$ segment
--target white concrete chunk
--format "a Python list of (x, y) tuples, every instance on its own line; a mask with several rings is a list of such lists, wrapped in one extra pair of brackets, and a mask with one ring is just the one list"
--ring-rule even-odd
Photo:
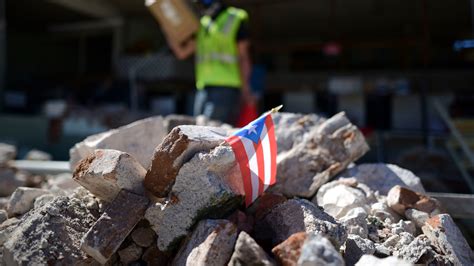
[(364, 137), (357, 127), (348, 120), (344, 113), (340, 113), (327, 120), (317, 127), (313, 127), (311, 131), (305, 135), (304, 139), (296, 144), (289, 151), (278, 154), (277, 163), (277, 183), (273, 189), (284, 194), (289, 197), (295, 196), (308, 198), (313, 197), (317, 190), (324, 184), (347, 167), (351, 163), (363, 156), (369, 149)]
[(351, 210), (355, 208), (361, 207), (365, 209), (369, 209), (368, 202), (365, 192), (359, 188), (346, 185), (338, 181), (334, 181), (329, 183), (324, 184), (318, 191), (315, 198), (314, 197), (313, 202), (320, 206), (324, 208), (325, 211), (335, 218), (339, 219), (343, 217)]
[(210, 215), (214, 218), (222, 218), (229, 211), (242, 204), (243, 192), (242, 178), (231, 147), (227, 145), (223, 145), (217, 147), (208, 153), (198, 153), (187, 163), (181, 167), (170, 195), (169, 201), (164, 205), (159, 204), (149, 208), (146, 213), (145, 217), (150, 223), (158, 236), (158, 246), (161, 251), (168, 251), (172, 249), (192, 230), (192, 226), (201, 219), (206, 218)]
[(96, 150), (93, 154), (81, 161), (74, 173), (73, 178), (84, 187), (99, 198), (111, 202), (122, 189), (138, 194), (143, 195), (144, 191), (143, 182), (146, 171), (131, 155), (117, 150)]
[(113, 149), (128, 153), (134, 157), (145, 168), (149, 168), (155, 148), (160, 144), (168, 132), (164, 123), (164, 119), (160, 116), (156, 116), (137, 121), (128, 125), (102, 133), (90, 136), (81, 142), (76, 144), (70, 151), (70, 166), (73, 171), (75, 168), (82, 159), (93, 153), (95, 149)]
[(15, 190), (11, 197), (8, 205), (7, 210), (9, 217), (12, 217), (17, 215), (21, 215), (27, 212), (34, 207), (34, 203), (36, 198), (42, 195), (51, 193), (47, 190), (34, 188), (20, 187)]

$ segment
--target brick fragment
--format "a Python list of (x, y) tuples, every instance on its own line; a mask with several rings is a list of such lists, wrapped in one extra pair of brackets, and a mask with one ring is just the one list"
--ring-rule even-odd
[(435, 200), (423, 194), (416, 192), (404, 187), (397, 185), (392, 188), (389, 192), (387, 196), (387, 205), (391, 208), (396, 212), (401, 215), (405, 215), (405, 211), (410, 208), (412, 208), (429, 214), (439, 207), (439, 203)]
[(295, 265), (299, 258), (301, 254), (301, 249), (307, 237), (306, 232), (301, 232), (291, 235), (289, 238), (273, 248), (272, 251), (279, 263), (284, 266)]

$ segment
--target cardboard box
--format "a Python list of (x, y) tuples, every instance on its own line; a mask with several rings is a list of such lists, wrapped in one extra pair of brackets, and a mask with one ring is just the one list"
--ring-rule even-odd
[(146, 5), (159, 23), (168, 41), (172, 47), (180, 46), (190, 40), (197, 32), (199, 28), (199, 21), (186, 0), (147, 0)]

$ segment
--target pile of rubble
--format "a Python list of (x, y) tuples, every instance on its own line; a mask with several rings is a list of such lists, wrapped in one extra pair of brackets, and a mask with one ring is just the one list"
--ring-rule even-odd
[[(71, 149), (71, 164), (74, 170), (73, 178), (50, 178), (31, 189), (23, 182), (10, 183), (10, 198), (0, 201), (0, 261), (7, 265), (40, 265), (49, 264), (72, 265), (276, 265), (404, 265), (420, 264), (441, 265), (472, 265), (474, 256), (471, 249), (450, 216), (444, 213), (439, 203), (426, 195), (419, 178), (395, 165), (377, 164), (352, 164), (369, 150), (362, 133), (342, 113), (328, 119), (312, 115), (282, 113), (273, 115), (278, 146), (277, 183), (246, 209), (243, 205), (243, 186), (233, 150), (223, 141), (234, 129), (207, 120), (176, 116), (164, 118), (155, 117), (139, 121), (127, 126), (88, 138)], [(0, 175), (13, 170), (6, 167), (0, 170)]]

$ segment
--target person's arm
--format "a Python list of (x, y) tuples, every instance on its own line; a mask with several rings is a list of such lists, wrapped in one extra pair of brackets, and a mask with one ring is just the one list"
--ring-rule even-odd
[(252, 70), (252, 66), (250, 56), (250, 42), (247, 38), (246, 40), (242, 40), (238, 41), (238, 57), (240, 70), (241, 74), (242, 84), (242, 93), (243, 99), (246, 103), (253, 104), (255, 103), (255, 98), (251, 90), (250, 83), (251, 74)]
[(183, 44), (181, 45), (176, 45), (172, 42), (168, 42), (170, 46), (171, 49), (179, 60), (183, 60), (186, 59), (194, 53), (196, 48), (196, 42), (194, 39), (190, 39)]

